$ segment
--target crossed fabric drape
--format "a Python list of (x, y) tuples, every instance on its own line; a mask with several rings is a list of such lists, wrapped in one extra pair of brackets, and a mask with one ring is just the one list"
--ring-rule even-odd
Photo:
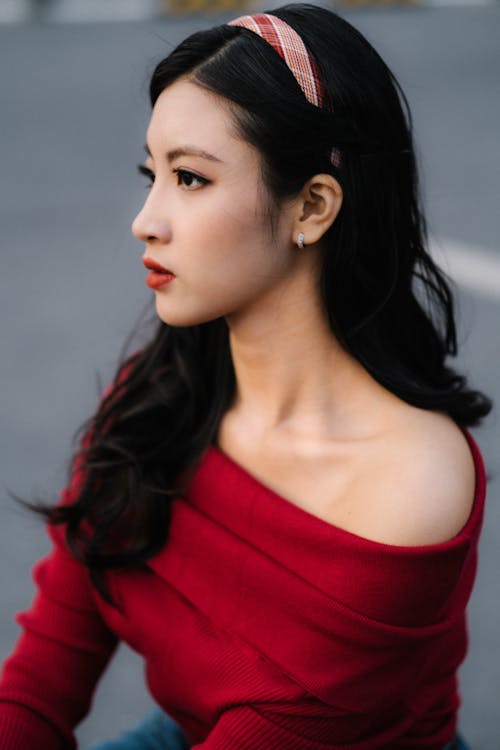
[[(422, 547), (399, 547), (372, 542), (336, 527), (304, 511), (263, 484), (216, 446), (210, 445), (191, 479), (185, 496), (174, 498), (169, 538), (161, 552), (138, 570), (110, 573), (109, 580), (118, 608), (106, 604), (90, 584), (87, 572), (65, 549), (60, 530), (52, 531), (53, 551), (34, 568), (38, 591), (31, 609), (17, 617), (23, 631), (15, 650), (5, 664), (0, 689), (0, 744), (3, 750), (58, 750), (75, 748), (74, 727), (87, 714), (96, 682), (120, 639), (144, 656), (147, 685), (159, 705), (179, 723), (197, 750), (375, 750), (379, 748), (439, 750), (455, 736), (459, 697), (455, 675), (467, 648), (465, 609), (474, 582), (485, 495), (485, 469), (472, 435), (465, 431), (476, 465), (476, 494), (472, 514), (460, 535), (445, 543)], [(62, 495), (67, 503), (78, 489), (78, 475)]]

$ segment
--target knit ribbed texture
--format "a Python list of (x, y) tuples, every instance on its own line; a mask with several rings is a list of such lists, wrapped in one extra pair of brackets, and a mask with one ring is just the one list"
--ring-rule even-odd
[[(34, 568), (38, 592), (31, 610), (18, 618), (24, 632), (4, 668), (0, 689), (0, 746), (2, 750), (71, 750), (75, 745), (73, 729), (86, 714), (97, 681), (120, 638), (144, 656), (148, 686), (155, 700), (179, 723), (197, 750), (439, 750), (455, 735), (458, 700), (456, 672), (466, 653), (465, 609), (476, 573), (478, 539), (484, 510), (485, 476), (480, 453), (470, 435), (466, 433), (475, 461), (477, 481), (474, 508), (465, 528), (451, 541), (426, 547), (398, 547), (369, 541), (331, 525), (296, 506), (267, 487), (215, 446), (210, 446), (192, 478), (186, 496), (173, 499), (169, 539), (160, 553), (139, 570), (111, 573), (110, 584), (120, 608), (107, 606), (92, 588), (86, 570), (69, 555), (55, 532), (53, 551)], [(62, 495), (70, 503), (81, 475)]]
[(49, 748), (56, 750), (71, 750), (77, 745), (73, 742), (64, 742), (62, 737), (50, 725), (43, 717), (38, 716), (31, 711), (20, 706), (15, 703), (10, 704), (6, 703), (0, 713), (0, 747), (4, 750), (12, 748), (19, 750), (42, 750)]

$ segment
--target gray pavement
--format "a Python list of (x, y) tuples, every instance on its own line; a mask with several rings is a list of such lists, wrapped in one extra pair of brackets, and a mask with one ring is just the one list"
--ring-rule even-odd
[[(64, 479), (74, 431), (93, 409), (98, 395), (97, 376), (107, 382), (123, 341), (152, 293), (145, 288), (140, 246), (129, 234), (129, 225), (144, 196), (144, 184), (135, 173), (135, 164), (141, 159), (148, 114), (147, 80), (153, 64), (189, 32), (224, 19), (223, 16), (115, 24), (0, 25), (0, 214), (3, 263), (0, 281), (0, 324), (1, 356), (0, 536), (2, 612), (0, 618), (0, 658), (8, 654), (17, 632), (12, 614), (27, 605), (32, 595), (28, 568), (49, 547), (37, 521), (13, 507), (5, 489), (30, 497), (38, 495), (55, 499)], [(401, 8), (344, 12), (372, 41), (399, 77), (412, 105), (423, 169), (423, 183), (432, 234), (467, 246), (471, 262), (478, 247), (499, 264), (500, 149), (498, 127), (500, 120), (500, 10), (498, 6), (470, 8)], [(470, 652), (462, 673), (462, 727), (475, 750), (499, 750), (500, 633), (500, 495), (498, 483), (500, 428), (496, 413), (476, 435), (485, 455), (491, 480), (478, 579), (470, 608)], [(500, 400), (498, 334), (500, 318), (500, 288), (486, 295), (463, 286), (458, 291), (463, 348), (458, 361), (478, 385)], [(149, 704), (139, 658), (123, 647), (99, 687), (91, 714), (78, 731), (83, 744), (116, 732), (141, 716)]]

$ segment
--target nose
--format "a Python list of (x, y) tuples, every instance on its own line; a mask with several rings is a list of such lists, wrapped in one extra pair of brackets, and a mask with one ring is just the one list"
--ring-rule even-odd
[(136, 238), (146, 243), (154, 243), (152, 242), (166, 243), (171, 240), (172, 231), (170, 224), (159, 212), (157, 207), (148, 199), (140, 211), (137, 215), (131, 225), (131, 231)]

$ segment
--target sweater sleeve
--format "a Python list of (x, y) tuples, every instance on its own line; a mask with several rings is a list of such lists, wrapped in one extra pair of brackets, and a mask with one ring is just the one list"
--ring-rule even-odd
[[(88, 713), (95, 687), (117, 644), (117, 639), (101, 617), (95, 591), (86, 568), (68, 552), (60, 528), (48, 528), (53, 542), (53, 550), (34, 567), (33, 576), (37, 589), (31, 608), (15, 617), (23, 630), (12, 652), (4, 664), (0, 678), (0, 747), (4, 750), (69, 750), (76, 747), (74, 728)], [(60, 500), (62, 504), (70, 503), (76, 498), (84, 478), (82, 466), (82, 454), (79, 450), (74, 461), (71, 480), (61, 492)], [(128, 375), (134, 358), (140, 353), (135, 352), (130, 361), (119, 374), (118, 384)], [(82, 449), (89, 445), (91, 438), (88, 430), (81, 440)], [(106, 387), (101, 399), (103, 401), (115, 385), (114, 381)]]
[(73, 730), (89, 710), (93, 690), (115, 647), (117, 641), (102, 620), (95, 605), (95, 598), (86, 569), (71, 556), (61, 543), (56, 543), (51, 553), (35, 566), (33, 576), (38, 589), (30, 610), (19, 614), (16, 619), (23, 631), (12, 653), (4, 665), (0, 685), (0, 744), (3, 750), (64, 750), (76, 747)]
[[(324, 750), (328, 748), (344, 748), (351, 746), (352, 722), (356, 724), (356, 734), (360, 737), (371, 731), (374, 716), (336, 711), (318, 701), (299, 703), (294, 701), (282, 704), (263, 702), (233, 706), (223, 712), (205, 740), (201, 743), (193, 746), (191, 750), (275, 750), (280, 747), (289, 750)], [(381, 748), (386, 747), (386, 736), (380, 735), (380, 744), (374, 745)]]
[(272, 722), (253, 706), (243, 705), (229, 709), (223, 713), (205, 741), (200, 744), (194, 745), (192, 750), (274, 750), (279, 747), (285, 747), (289, 750), (324, 750), (325, 745), (312, 742), (307, 743), (304, 738), (290, 733)]

